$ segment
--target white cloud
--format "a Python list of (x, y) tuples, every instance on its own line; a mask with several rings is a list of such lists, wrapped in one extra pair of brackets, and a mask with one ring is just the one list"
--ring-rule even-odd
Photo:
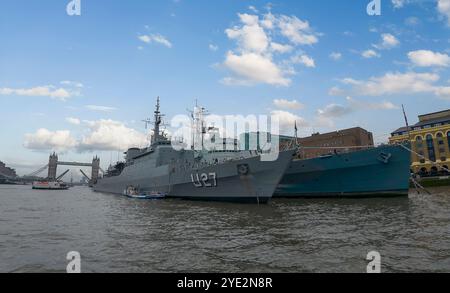
[(450, 66), (450, 58), (447, 54), (443, 54), (435, 52), (428, 50), (419, 50), (417, 51), (413, 51), (408, 53), (408, 57), (415, 65), (423, 67), (430, 67), (435, 66), (446, 67)]
[(354, 110), (350, 107), (338, 104), (333, 103), (328, 105), (324, 108), (318, 110), (318, 114), (325, 117), (332, 118), (341, 117), (346, 115), (352, 112)]
[(435, 91), (435, 95), (439, 97), (440, 98), (447, 100), (450, 100), (450, 87), (436, 87)]
[(437, 93), (435, 92), (441, 87), (434, 85), (440, 78), (440, 76), (434, 73), (417, 73), (413, 72), (401, 73), (393, 73), (389, 72), (382, 76), (376, 77), (372, 77), (367, 80), (356, 80), (349, 78), (341, 80), (343, 84), (351, 86), (350, 91), (340, 90), (339, 94), (348, 93), (353, 95), (368, 96), (377, 96), (401, 94)]
[(241, 51), (243, 52), (264, 53), (267, 49), (269, 45), (269, 39), (264, 30), (259, 24), (259, 17), (256, 15), (242, 14), (238, 14), (240, 20), (244, 25), (240, 27), (235, 26), (234, 28), (228, 29), (225, 31), (229, 39), (233, 39), (237, 40)]
[(300, 56), (289, 56), (284, 60), (279, 60), (283, 55), (292, 52), (298, 45), (310, 45), (318, 42), (318, 35), (313, 32), (307, 21), (303, 21), (294, 16), (290, 17), (283, 15), (275, 15), (269, 12), (260, 16), (246, 13), (238, 14), (240, 24), (224, 30), (227, 36), (230, 40), (236, 41), (237, 45), (236, 49), (227, 52), (225, 59), (223, 63), (224, 67), (232, 72), (233, 76), (226, 77), (221, 81), (225, 84), (232, 85), (252, 85), (262, 83), (278, 86), (289, 86), (292, 80), (287, 76), (295, 74), (293, 64), (302, 64), (308, 67), (315, 67), (314, 59), (302, 53)]
[(280, 134), (287, 134), (292, 135), (294, 132), (296, 122), (298, 127), (307, 126), (307, 122), (301, 117), (292, 113), (285, 111), (279, 110), (275, 110), (271, 112), (271, 116), (276, 118), (279, 122), (280, 130)]
[(392, 5), (393, 3), (394, 8), (397, 8), (395, 9), (401, 8), (406, 4), (407, 0), (392, 0)]
[(41, 151), (46, 151), (50, 150), (59, 151), (65, 151), (76, 146), (77, 144), (76, 140), (72, 137), (70, 131), (66, 130), (56, 131), (53, 132), (42, 127), (33, 134), (25, 134), (24, 147), (29, 149)]
[(450, 27), (450, 0), (438, 0), (438, 10), (443, 16), (447, 18), (448, 24)]
[(234, 73), (245, 80), (247, 84), (252, 84), (252, 82), (259, 83), (266, 83), (272, 85), (287, 86), (291, 83), (290, 79), (284, 77), (282, 70), (270, 59), (255, 53), (248, 53), (240, 55), (236, 55), (231, 52), (228, 52), (224, 65)]
[(382, 40), (380, 44), (374, 45), (372, 46), (380, 50), (386, 50), (391, 49), (397, 47), (400, 43), (400, 42), (394, 35), (387, 33), (381, 35)]
[(340, 60), (342, 58), (342, 54), (338, 52), (333, 52), (328, 56), (332, 59), (336, 61)]
[(148, 35), (142, 35), (138, 36), (138, 39), (143, 42), (149, 44), (153, 42), (161, 44), (169, 48), (172, 48), (173, 45), (172, 44), (167, 38), (160, 34), (152, 34)]
[(75, 125), (80, 125), (81, 123), (80, 119), (71, 117), (67, 117), (66, 120), (69, 123)]
[(420, 24), (420, 19), (416, 17), (409, 17), (405, 19), (405, 24), (409, 26), (415, 26), (419, 24)]
[(91, 105), (87, 105), (86, 108), (92, 111), (105, 112), (112, 112), (118, 109), (115, 109), (117, 108), (105, 106)]
[(81, 82), (71, 81), (65, 80), (67, 81), (61, 81), (60, 84), (69, 86), (79, 88), (83, 88), (84, 86)]
[(328, 92), (328, 94), (331, 96), (341, 96), (345, 95), (345, 91), (342, 89), (336, 86), (332, 87)]
[(90, 132), (81, 139), (77, 147), (78, 151), (94, 151), (98, 150), (113, 151), (124, 151), (131, 147), (144, 147), (147, 143), (147, 139), (146, 135), (135, 130), (127, 127), (121, 122), (110, 120), (101, 120), (97, 121), (86, 121)]
[(273, 103), (277, 108), (284, 109), (295, 110), (299, 110), (304, 108), (304, 105), (296, 100), (292, 100), (292, 101), (284, 99), (275, 99), (273, 102)]
[(69, 130), (52, 131), (42, 128), (31, 134), (25, 134), (24, 147), (30, 149), (40, 151), (47, 151), (51, 150), (58, 151), (77, 151), (81, 152), (90, 151), (124, 151), (131, 147), (143, 147), (148, 144), (146, 135), (128, 127), (121, 122), (110, 120), (86, 121), (82, 123), (76, 118), (68, 118), (67, 121), (71, 121), (86, 127), (85, 134), (80, 140), (73, 137)]
[(357, 111), (380, 110), (393, 110), (399, 108), (392, 103), (387, 101), (377, 102), (370, 102), (359, 100), (354, 99), (350, 97), (346, 97), (347, 104), (345, 105), (334, 103), (328, 104), (322, 109), (317, 109), (317, 115), (315, 119), (315, 124), (319, 126), (331, 128), (334, 127), (334, 120), (337, 118), (341, 118)]
[(23, 88), (0, 88), (0, 95), (9, 95), (7, 96), (14, 95), (18, 96), (39, 97), (48, 97), (63, 101), (65, 101), (70, 98), (79, 94), (78, 92), (74, 92), (63, 88), (58, 88), (54, 86), (48, 85), (50, 86), (40, 86), (27, 89)]
[(252, 6), (252, 5), (248, 7), (248, 9), (255, 13), (258, 13), (258, 11), (255, 6)]
[(216, 51), (220, 48), (218, 46), (213, 44), (209, 44), (209, 48), (210, 50), (215, 52)]
[(367, 59), (375, 58), (376, 57), (380, 57), (380, 55), (375, 51), (371, 49), (370, 49), (368, 50), (367, 50), (361, 53), (361, 56)]
[(286, 37), (293, 43), (299, 45), (312, 45), (318, 42), (318, 38), (316, 34), (313, 33), (308, 21), (304, 21), (299, 19), (295, 16), (290, 17), (283, 15), (278, 19), (278, 26), (280, 29), (282, 34)]
[(287, 53), (292, 51), (293, 49), (293, 47), (289, 45), (285, 45), (273, 42), (269, 45), (271, 45), (271, 49), (275, 52), (282, 53)]
[(228, 77), (224, 77), (220, 82), (225, 85), (230, 86), (253, 86), (255, 83), (255, 81), (247, 80), (240, 78)]
[(265, 29), (272, 30), (274, 29), (277, 21), (277, 18), (270, 12), (262, 16), (261, 26), (262, 25)]
[(145, 35), (140, 35), (142, 36), (138, 36), (138, 39), (142, 41), (142, 42), (149, 43), (151, 42), (151, 38), (149, 36)]
[(369, 102), (358, 100), (356, 100), (350, 97), (346, 97), (347, 101), (348, 102), (350, 107), (355, 110), (392, 110), (399, 109), (399, 107), (388, 101), (376, 102)]
[(315, 68), (315, 60), (310, 57), (306, 55), (299, 55), (291, 57), (291, 61), (295, 64), (302, 64), (307, 67), (314, 68)]

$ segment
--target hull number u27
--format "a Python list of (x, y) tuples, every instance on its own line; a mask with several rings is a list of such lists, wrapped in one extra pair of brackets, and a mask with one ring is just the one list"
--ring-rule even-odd
[(216, 187), (217, 185), (217, 175), (214, 171), (214, 173), (204, 173), (198, 174), (200, 173), (191, 174), (191, 180), (195, 187), (199, 188), (208, 187)]

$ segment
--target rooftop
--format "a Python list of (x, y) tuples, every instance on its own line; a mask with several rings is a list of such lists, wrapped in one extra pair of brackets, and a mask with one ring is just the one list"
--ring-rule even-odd
[[(427, 126), (434, 127), (440, 124), (440, 125), (445, 124), (450, 124), (450, 109), (446, 110), (427, 114), (421, 115), (419, 117), (419, 122), (409, 127), (409, 130), (415, 130), (418, 128), (422, 129)], [(408, 131), (408, 129), (406, 126), (398, 129), (393, 132), (392, 131), (392, 135), (406, 134), (404, 133)]]

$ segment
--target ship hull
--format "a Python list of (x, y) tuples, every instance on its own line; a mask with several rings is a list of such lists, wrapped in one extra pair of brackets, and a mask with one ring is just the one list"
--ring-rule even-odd
[(410, 169), (410, 152), (399, 146), (384, 146), (372, 149), (314, 159), (293, 161), (284, 176), (275, 193), (274, 197), (304, 197), (308, 198), (341, 197), (355, 198), (368, 197), (382, 197), (407, 196), (409, 191)]
[(94, 191), (121, 194), (128, 185), (138, 186), (141, 190), (166, 194), (168, 198), (174, 198), (192, 200), (251, 203), (267, 203), (272, 197), (274, 192), (289, 164), (292, 159), (293, 151), (281, 152), (278, 160), (273, 162), (262, 162), (260, 157), (256, 157), (228, 162), (217, 165), (207, 165), (189, 170), (184, 169), (177, 166), (164, 166), (157, 168), (142, 169), (139, 174), (125, 173), (115, 177), (103, 178), (93, 187)]

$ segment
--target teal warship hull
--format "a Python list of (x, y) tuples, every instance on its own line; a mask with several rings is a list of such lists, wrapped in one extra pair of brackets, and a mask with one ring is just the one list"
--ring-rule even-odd
[(396, 196), (408, 196), (409, 187), (411, 156), (410, 152), (401, 146), (383, 146), (376, 148), (344, 154), (337, 154), (306, 160), (296, 160), (291, 163), (276, 191), (274, 197), (373, 197)]

